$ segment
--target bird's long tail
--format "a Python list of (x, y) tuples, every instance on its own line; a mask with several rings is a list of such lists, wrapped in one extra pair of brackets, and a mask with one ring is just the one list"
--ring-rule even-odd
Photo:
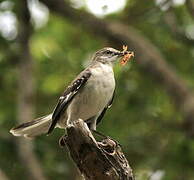
[(10, 132), (11, 133), (15, 136), (22, 136), (30, 138), (43, 134), (45, 134), (47, 133), (51, 123), (52, 119), (52, 114), (49, 114), (49, 115), (39, 118), (29, 122), (24, 123), (16, 127), (11, 129)]

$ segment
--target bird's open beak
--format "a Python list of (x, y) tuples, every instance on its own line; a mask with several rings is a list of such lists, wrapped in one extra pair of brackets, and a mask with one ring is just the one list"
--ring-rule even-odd
[(124, 53), (120, 51), (119, 51), (116, 53), (114, 54), (117, 55), (119, 57), (125, 56), (124, 55)]

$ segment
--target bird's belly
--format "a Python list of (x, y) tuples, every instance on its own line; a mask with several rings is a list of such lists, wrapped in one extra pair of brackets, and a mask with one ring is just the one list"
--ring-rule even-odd
[(112, 97), (114, 91), (115, 85), (114, 75), (110, 74), (110, 77), (103, 78), (100, 76), (96, 76), (88, 82), (86, 84), (79, 94), (77, 94), (69, 106), (67, 110), (67, 111), (70, 116), (69, 122), (70, 120), (70, 122), (80, 118), (84, 120), (86, 120), (96, 115), (103, 110), (106, 105), (107, 107), (107, 105)]

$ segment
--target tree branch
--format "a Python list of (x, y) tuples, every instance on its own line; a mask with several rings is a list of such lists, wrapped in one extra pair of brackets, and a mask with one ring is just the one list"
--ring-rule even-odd
[[(27, 4), (27, 0), (17, 3), (16, 10), (17, 14), (19, 23), (18, 28), (19, 26), (17, 41), (19, 49), (17, 59), (19, 59), (18, 68), (18, 73), (19, 71), (18, 78), (18, 118), (19, 124), (33, 119), (34, 109), (34, 93), (35, 89), (33, 75), (33, 62), (29, 46), (29, 42), (32, 31), (32, 28), (30, 22), (30, 15)], [(33, 142), (25, 139), (17, 139), (17, 145), (19, 156), (26, 168), (29, 176), (33, 179), (38, 180), (45, 180), (45, 178), (39, 162), (33, 150)]]
[(82, 10), (76, 10), (67, 3), (62, 0), (51, 1), (53, 0), (42, 0), (48, 7), (52, 11), (62, 16), (66, 19), (68, 19), (73, 23), (82, 27), (96, 35), (100, 35), (109, 40), (120, 45), (127, 44), (130, 48), (135, 50), (136, 57), (136, 61), (140, 66), (144, 72), (155, 78), (156, 82), (157, 82), (164, 86), (168, 93), (174, 101), (176, 106), (181, 110), (185, 117), (185, 120), (182, 127), (188, 136), (194, 136), (194, 96), (187, 87), (185, 81), (178, 76), (174, 69), (167, 64), (166, 61), (155, 46), (147, 39), (143, 36), (135, 29), (132, 27), (116, 22), (107, 21), (102, 19), (99, 19), (89, 13)]
[(68, 126), (67, 131), (67, 136), (63, 139), (69, 150), (72, 158), (76, 164), (83, 176), (88, 180), (127, 180), (134, 180), (132, 170), (129, 165), (127, 160), (122, 152), (120, 146), (116, 142), (109, 138), (105, 139), (101, 142), (97, 142), (94, 138), (88, 127), (82, 120), (79, 120)]

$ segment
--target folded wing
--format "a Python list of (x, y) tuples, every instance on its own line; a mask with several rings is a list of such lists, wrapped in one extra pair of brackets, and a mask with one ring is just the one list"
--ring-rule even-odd
[(87, 69), (81, 73), (80, 74), (71, 84), (64, 92), (62, 96), (59, 99), (58, 103), (55, 108), (52, 117), (52, 122), (49, 128), (48, 133), (49, 135), (55, 127), (57, 123), (61, 116), (67, 108), (69, 104), (76, 95), (83, 87), (90, 77), (91, 76), (91, 72)]

